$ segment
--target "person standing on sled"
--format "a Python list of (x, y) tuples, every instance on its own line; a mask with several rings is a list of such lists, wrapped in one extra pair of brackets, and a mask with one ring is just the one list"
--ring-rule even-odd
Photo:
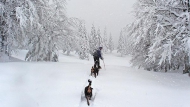
[(101, 47), (99, 47), (99, 49), (95, 51), (93, 55), (94, 59), (94, 68), (96, 66), (96, 62), (98, 64), (98, 68), (101, 69), (99, 58), (102, 60), (103, 60), (102, 54), (101, 51), (103, 48)]

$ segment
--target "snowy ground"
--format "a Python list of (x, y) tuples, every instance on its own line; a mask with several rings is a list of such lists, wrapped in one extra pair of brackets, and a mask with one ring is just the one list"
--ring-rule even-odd
[[(175, 73), (168, 73), (148, 71), (141, 70), (131, 67), (130, 62), (129, 64), (130, 57), (126, 57), (122, 58), (118, 54), (114, 52), (113, 54), (107, 54), (103, 57), (105, 57), (106, 70), (103, 64), (101, 61), (102, 68), (99, 75), (96, 79), (89, 76), (91, 67), (93, 63), (92, 58), (89, 61), (85, 60), (81, 60), (75, 55), (66, 56), (60, 53), (60, 62), (23, 62), (16, 60), (19, 62), (6, 62), (0, 63), (0, 107), (88, 107), (85, 101), (81, 101), (81, 94), (84, 88), (87, 84), (88, 77), (89, 78), (93, 79), (92, 86), (94, 89), (94, 94), (96, 91), (96, 96), (94, 101), (92, 107), (190, 107), (189, 100), (190, 102), (190, 78), (187, 74)], [(22, 60), (24, 60), (24, 56), (27, 51), (21, 51), (18, 55), (14, 55), (15, 58)]]

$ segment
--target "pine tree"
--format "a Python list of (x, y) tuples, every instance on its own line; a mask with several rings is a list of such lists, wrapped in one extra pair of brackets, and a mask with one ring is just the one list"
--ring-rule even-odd
[(19, 48), (21, 48), (23, 47), (26, 40), (25, 34), (23, 34), (24, 28), (26, 28), (28, 19), (32, 19), (34, 18), (35, 10), (33, 5), (31, 1), (29, 0), (21, 0), (17, 1), (13, 0), (2, 0), (4, 1), (0, 1), (0, 21), (1, 31), (0, 42), (1, 46), (0, 49), (2, 54), (6, 54), (6, 56), (10, 56), (12, 52)]
[(118, 43), (117, 52), (121, 54), (121, 56), (125, 55), (125, 50), (126, 52), (125, 48), (126, 49), (125, 47), (126, 43), (125, 42), (125, 38), (123, 34), (123, 30), (122, 32), (121, 30), (119, 39)]
[(125, 54), (128, 55), (133, 55), (135, 53), (134, 50), (134, 44), (133, 46), (134, 41), (131, 35), (131, 32), (128, 32), (132, 30), (132, 28), (133, 24), (130, 25), (129, 23), (125, 28), (124, 26), (123, 33), (123, 34), (125, 38)]
[(85, 24), (86, 23), (80, 23), (79, 30), (79, 40), (80, 38), (79, 43), (79, 52), (78, 53), (80, 58), (83, 59), (88, 59), (89, 61), (89, 45), (88, 40), (89, 42), (87, 35)]
[(169, 70), (174, 69), (178, 69), (181, 67), (179, 66), (184, 67), (184, 72), (187, 72), (189, 67), (189, 60), (188, 56), (189, 52), (188, 44), (189, 38), (188, 40), (189, 28), (189, 14), (187, 11), (187, 7), (185, 2), (184, 1), (180, 2), (176, 0), (170, 1), (161, 1), (143, 0), (139, 0), (136, 5), (136, 19), (129, 27), (128, 34), (131, 39), (127, 39), (129, 40), (133, 40), (132, 44), (133, 50), (134, 48), (132, 61), (135, 66), (137, 66), (142, 67), (148, 70), (163, 70), (166, 72)]
[(83, 52), (83, 57), (84, 59), (88, 59), (89, 60), (90, 49), (89, 44), (89, 39), (87, 35), (87, 32), (85, 24), (83, 27), (84, 40), (83, 47), (84, 45)]
[(111, 54), (114, 49), (114, 43), (113, 42), (111, 32), (110, 34), (109, 43), (108, 44), (110, 52)]
[(101, 36), (101, 32), (99, 28), (97, 31), (97, 35), (96, 38), (93, 39), (96, 41), (97, 44), (95, 45), (98, 47), (102, 46), (101, 47), (103, 46), (103, 41)]
[(107, 33), (107, 29), (105, 27), (104, 31), (103, 42), (103, 49), (104, 53), (107, 53), (108, 51), (108, 46)]
[(65, 31), (67, 31), (67, 34), (65, 36), (61, 36), (64, 38), (62, 39), (59, 40), (60, 47), (59, 45), (60, 49), (63, 49), (63, 53), (67, 53), (65, 54), (69, 55), (71, 51), (75, 51), (78, 52), (78, 38), (79, 34), (78, 33), (79, 29), (79, 25), (81, 20), (77, 18), (69, 18), (68, 20), (68, 24)]
[(89, 41), (90, 49), (90, 54), (93, 55), (94, 51), (98, 48), (97, 43), (98, 42), (94, 39), (97, 37), (96, 30), (93, 24), (92, 26), (91, 33), (89, 39), (90, 37)]
[[(34, 43), (30, 42), (28, 43), (34, 46), (29, 50), (29, 51), (26, 57), (26, 60), (29, 61), (58, 61), (58, 53), (57, 42), (60, 37), (65, 34), (64, 28), (66, 27), (64, 26), (67, 22), (67, 19), (65, 15), (64, 8), (65, 0), (60, 0), (62, 1), (40, 1), (34, 2), (37, 8), (37, 11), (39, 19), (37, 23), (34, 24), (31, 30), (32, 30), (35, 34), (30, 37), (33, 37), (28, 40), (33, 41), (32, 39), (35, 38), (36, 35), (38, 39), (36, 39), (39, 45), (38, 46), (40, 47), (36, 47)], [(36, 54), (34, 55), (28, 55), (32, 53), (33, 53), (34, 50), (38, 50)]]
[(61, 43), (58, 41), (62, 41), (65, 39), (66, 35), (71, 35), (71, 30), (69, 29), (69, 25), (70, 25), (66, 16), (65, 15), (65, 4), (66, 0), (61, 0), (57, 1), (47, 0), (34, 1), (28, 0), (16, 0), (18, 1), (12, 0), (2, 0), (4, 1), (0, 1), (0, 9), (1, 7), (0, 14), (1, 33), (0, 42), (1, 50), (8, 55), (14, 50), (20, 48), (24, 48), (30, 50), (27, 54), (26, 59), (28, 61), (58, 61), (58, 49), (57, 45)]

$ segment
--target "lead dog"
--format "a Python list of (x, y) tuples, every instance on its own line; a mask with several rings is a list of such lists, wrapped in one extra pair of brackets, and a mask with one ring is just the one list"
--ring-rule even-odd
[(92, 92), (93, 88), (91, 86), (91, 82), (93, 81), (89, 80), (88, 79), (89, 85), (85, 87), (84, 94), (85, 92), (85, 97), (87, 100), (88, 107), (90, 105), (89, 100), (91, 100), (92, 96)]

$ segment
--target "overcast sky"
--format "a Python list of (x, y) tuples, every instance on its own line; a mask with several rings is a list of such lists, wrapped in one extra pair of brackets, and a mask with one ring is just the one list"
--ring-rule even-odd
[(67, 5), (67, 13), (68, 17), (76, 17), (85, 20), (86, 26), (89, 33), (90, 31), (93, 23), (95, 25), (96, 29), (100, 28), (101, 32), (102, 35), (105, 27), (107, 28), (107, 34), (109, 34), (111, 33), (114, 39), (114, 43), (115, 41), (117, 44), (118, 39), (121, 29), (127, 25), (128, 23), (132, 22), (133, 18), (131, 12), (133, 9), (133, 4), (137, 1), (135, 0), (68, 0)]

